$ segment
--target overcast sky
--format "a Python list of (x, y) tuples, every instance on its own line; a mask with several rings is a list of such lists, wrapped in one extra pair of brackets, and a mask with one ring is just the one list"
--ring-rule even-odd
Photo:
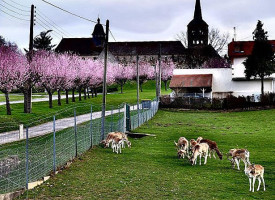
[[(186, 26), (193, 18), (195, 4), (195, 0), (96, 0), (47, 0), (50, 2), (71, 12), (86, 18), (96, 21), (99, 15), (101, 22), (105, 24), (107, 18), (110, 20), (110, 28), (117, 42), (118, 41), (142, 41), (175, 40), (176, 34), (182, 31), (186, 31)], [(31, 4), (35, 5), (37, 10), (36, 17), (37, 21), (34, 30), (34, 36), (45, 30), (50, 28), (54, 30), (52, 34), (54, 44), (58, 44), (62, 37), (90, 37), (95, 24), (78, 18), (53, 7), (45, 3), (41, 0), (0, 0), (0, 35), (10, 41), (17, 43), (20, 48), (27, 48), (29, 37), (29, 22), (24, 20), (29, 20), (29, 12)], [(233, 39), (233, 27), (237, 28), (237, 40), (252, 40), (252, 33), (256, 26), (257, 20), (261, 20), (264, 24), (264, 29), (268, 31), (269, 39), (275, 39), (275, 0), (201, 0), (202, 11), (203, 19), (208, 23), (209, 27), (219, 28), (221, 32), (228, 32)], [(109, 41), (115, 41), (111, 37)], [(13, 18), (16, 17), (21, 19)]]

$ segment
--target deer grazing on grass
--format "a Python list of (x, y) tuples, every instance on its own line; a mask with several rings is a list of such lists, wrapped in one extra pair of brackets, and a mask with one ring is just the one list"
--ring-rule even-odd
[(180, 158), (184, 158), (186, 154), (187, 156), (188, 154), (189, 148), (189, 144), (187, 139), (185, 137), (181, 137), (177, 140), (179, 141), (177, 142), (174, 141), (175, 145), (176, 145), (178, 152), (178, 157)]
[(201, 164), (201, 159), (203, 155), (204, 159), (204, 164), (208, 163), (207, 162), (207, 158), (209, 149), (209, 145), (206, 143), (200, 143), (202, 144), (197, 144), (194, 148), (194, 150), (192, 155), (190, 159), (190, 163), (193, 165), (195, 164), (196, 166), (197, 157), (200, 156), (200, 166)]
[(119, 151), (121, 153), (122, 144), (124, 143), (124, 138), (120, 138), (116, 137), (112, 139), (112, 145), (111, 146), (113, 150), (113, 152), (116, 152), (118, 154)]
[[(249, 151), (246, 149), (230, 149), (227, 155), (227, 159), (230, 160), (231, 163), (233, 168), (235, 168), (236, 163), (237, 165), (238, 170), (240, 170), (239, 164), (240, 166), (240, 160), (242, 160), (243, 161), (245, 166), (245, 171), (247, 167), (247, 165), (250, 165), (249, 157), (250, 155)], [(228, 158), (231, 156), (231, 159)]]
[(125, 133), (119, 132), (112, 132), (108, 133), (108, 134), (105, 140), (102, 141), (102, 144), (103, 142), (105, 148), (110, 146), (109, 145), (109, 144), (112, 143), (115, 138), (123, 139), (121, 143), (123, 144), (121, 144), (123, 149), (124, 148), (125, 148), (124, 142), (126, 142), (129, 148), (131, 148), (131, 143), (128, 139), (127, 135)]
[(211, 152), (213, 156), (216, 160), (216, 158), (215, 154), (216, 152), (219, 157), (221, 161), (222, 160), (222, 156), (223, 156), (221, 152), (219, 150), (216, 142), (214, 141), (212, 141), (208, 139), (203, 139), (202, 137), (198, 137), (197, 142), (198, 143), (207, 143), (209, 146), (209, 156), (211, 159)]
[[(245, 174), (248, 176), (249, 180), (250, 187), (249, 191), (255, 192), (254, 191), (254, 187), (256, 178), (258, 179), (259, 183), (257, 190), (258, 191), (259, 191), (261, 183), (262, 181), (263, 183), (263, 189), (265, 192), (265, 183), (263, 175), (264, 177), (264, 167), (260, 165), (251, 164), (253, 165), (248, 165), (245, 170)], [(251, 186), (252, 184), (252, 188)]]
[(190, 149), (192, 153), (194, 149), (194, 148), (198, 143), (193, 139), (191, 139), (190, 142)]

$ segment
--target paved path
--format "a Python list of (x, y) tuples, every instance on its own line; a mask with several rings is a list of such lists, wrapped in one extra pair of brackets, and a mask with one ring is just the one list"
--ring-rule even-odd
[[(43, 97), (45, 98), (32, 98), (32, 102), (38, 102), (47, 101), (50, 99), (47, 97)], [(17, 101), (10, 101), (10, 104), (13, 104), (24, 103), (24, 100), (21, 100)], [(57, 95), (53, 95), (53, 100), (57, 100), (58, 98), (58, 96)], [(61, 99), (65, 99), (66, 97), (66, 95), (61, 95)], [(6, 105), (6, 102), (0, 102), (0, 105)], [(73, 95), (69, 95), (69, 98), (73, 97), (71, 96)]]
[[(40, 136), (53, 132), (53, 121), (36, 126), (32, 127), (29, 128), (29, 138), (33, 137)], [(0, 135), (0, 145), (17, 141), (25, 139), (26, 135), (26, 131), (24, 128), (24, 133), (22, 138), (19, 138), (19, 130), (2, 133)], [(66, 118), (58, 120), (56, 120), (56, 131), (58, 131), (62, 130), (66, 128), (73, 127), (74, 125), (74, 117), (69, 117), (71, 118)], [(77, 116), (77, 124), (80, 124), (89, 121), (91, 117), (91, 113)], [(92, 113), (92, 118), (94, 119), (101, 118), (101, 111), (97, 112)], [(136, 110), (138, 106), (131, 106), (131, 110)], [(106, 116), (111, 115), (111, 111), (109, 110), (110, 111), (106, 111)], [(113, 110), (114, 115), (115, 114), (119, 112), (118, 108), (117, 110)], [(120, 109), (120, 112), (124, 112), (124, 109)], [(141, 105), (140, 103), (140, 107), (141, 109)]]

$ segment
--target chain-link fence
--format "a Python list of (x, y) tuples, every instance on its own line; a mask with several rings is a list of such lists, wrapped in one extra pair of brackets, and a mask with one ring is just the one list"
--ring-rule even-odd
[[(1, 138), (0, 155), (0, 194), (11, 192), (20, 189), (28, 189), (31, 183), (43, 179), (43, 177), (55, 172), (69, 161), (82, 154), (94, 145), (98, 145), (102, 138), (102, 133), (104, 137), (110, 132), (115, 131), (126, 132), (127, 128), (133, 130), (140, 126), (153, 117), (156, 113), (158, 109), (158, 101), (154, 100), (135, 105), (129, 105), (129, 113), (126, 112), (127, 104), (118, 106), (115, 110), (113, 107), (107, 107), (105, 122), (103, 127), (100, 112), (92, 112), (94, 107), (90, 106), (91, 111), (89, 114), (77, 116), (77, 109), (73, 108), (73, 112), (74, 117), (59, 120), (57, 116), (52, 116), (52, 121), (45, 126), (41, 125), (41, 131), (38, 135), (39, 130), (26, 126), (23, 133), (17, 132), (12, 138), (5, 135)], [(130, 127), (125, 124), (129, 123)], [(81, 119), (86, 117), (86, 119)]]

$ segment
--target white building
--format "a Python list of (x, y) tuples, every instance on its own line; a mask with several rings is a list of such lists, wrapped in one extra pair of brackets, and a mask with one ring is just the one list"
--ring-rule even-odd
[[(243, 63), (247, 57), (247, 56), (251, 54), (254, 45), (254, 41), (233, 42), (228, 45), (228, 54), (232, 64), (232, 68), (224, 68), (202, 69), (178, 69), (174, 70), (172, 79), (170, 84), (170, 88), (174, 90), (175, 94), (179, 96), (189, 96), (191, 93), (193, 97), (197, 95), (213, 98), (223, 98), (230, 94), (237, 96), (259, 96), (261, 93), (261, 83), (260, 79), (255, 79), (247, 80), (244, 73), (245, 67)], [(275, 73), (270, 76), (265, 78), (264, 83), (264, 91), (267, 93), (275, 93)], [(275, 40), (270, 41), (275, 53)]]

